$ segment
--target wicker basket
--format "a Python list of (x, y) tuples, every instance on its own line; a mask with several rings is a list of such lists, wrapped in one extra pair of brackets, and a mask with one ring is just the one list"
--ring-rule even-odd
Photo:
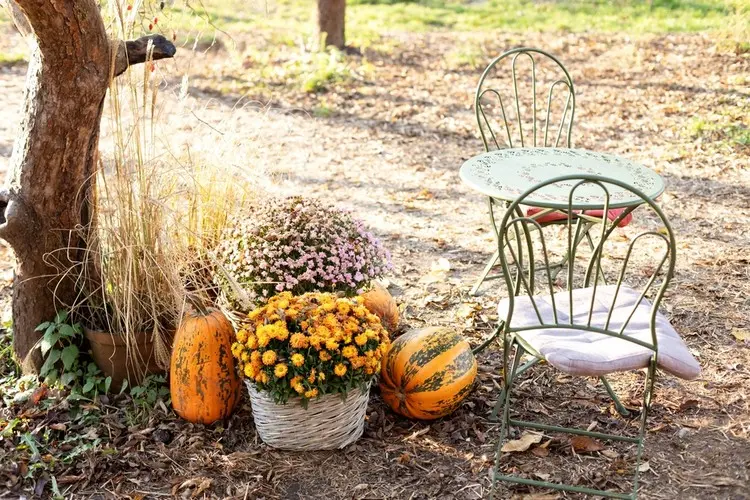
[(291, 400), (286, 404), (278, 404), (266, 393), (257, 390), (253, 384), (245, 380), (250, 397), (256, 429), (263, 442), (275, 448), (289, 450), (315, 450), (340, 449), (356, 441), (363, 434), (365, 417), (369, 396), (369, 385), (363, 390), (354, 390), (349, 392), (345, 400), (335, 393), (311, 400), (305, 410), (297, 400)]

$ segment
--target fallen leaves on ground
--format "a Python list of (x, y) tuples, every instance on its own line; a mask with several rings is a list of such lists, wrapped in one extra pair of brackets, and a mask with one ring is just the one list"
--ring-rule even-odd
[(570, 439), (570, 443), (575, 453), (581, 454), (582, 453), (590, 453), (604, 450), (605, 448), (603, 444), (597, 440), (593, 438), (586, 436), (575, 436)]
[(534, 444), (540, 443), (543, 437), (543, 434), (527, 432), (524, 432), (519, 439), (506, 442), (501, 449), (502, 452), (522, 452), (526, 451)]

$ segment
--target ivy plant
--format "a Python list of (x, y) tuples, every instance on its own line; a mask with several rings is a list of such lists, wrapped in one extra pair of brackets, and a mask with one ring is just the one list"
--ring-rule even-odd
[(110, 376), (105, 377), (94, 362), (89, 359), (87, 355), (81, 353), (80, 348), (83, 338), (83, 331), (80, 324), (70, 322), (69, 311), (59, 311), (52, 321), (41, 323), (35, 330), (44, 332), (40, 345), (42, 356), (45, 361), (40, 370), (40, 376), (44, 378), (45, 383), (51, 385), (58, 383), (70, 390), (69, 399), (92, 399), (108, 391), (112, 381)]

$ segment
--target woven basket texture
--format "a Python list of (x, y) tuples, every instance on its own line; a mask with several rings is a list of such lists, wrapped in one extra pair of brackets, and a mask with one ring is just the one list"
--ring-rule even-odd
[(340, 449), (356, 441), (363, 434), (365, 417), (369, 396), (369, 384), (364, 390), (356, 389), (349, 392), (344, 401), (339, 394), (331, 394), (310, 400), (307, 409), (303, 408), (297, 399), (291, 400), (285, 404), (277, 404), (267, 393), (257, 390), (250, 381), (245, 380), (250, 397), (255, 425), (261, 439), (267, 444), (275, 448), (287, 450), (317, 450)]

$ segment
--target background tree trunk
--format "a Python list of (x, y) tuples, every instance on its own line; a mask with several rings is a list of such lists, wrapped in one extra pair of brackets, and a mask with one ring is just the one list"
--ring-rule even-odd
[(346, 0), (318, 0), (316, 11), (316, 22), (318, 30), (318, 40), (324, 37), (323, 42), (324, 46), (333, 46), (343, 50), (345, 47), (345, 8)]
[(97, 167), (99, 130), (103, 102), (109, 82), (112, 65), (111, 48), (96, 0), (16, 0), (14, 20), (21, 14), (27, 20), (36, 40), (28, 69), (23, 120), (14, 147), (5, 188), (0, 195), (0, 237), (8, 241), (15, 253), (17, 261), (13, 293), (14, 348), (26, 371), (39, 370), (41, 358), (34, 346), (40, 337), (34, 330), (39, 323), (51, 319), (58, 308), (72, 303), (75, 299), (74, 275), (60, 277), (60, 269), (71, 269), (82, 260), (84, 246), (81, 239), (91, 219), (90, 198), (93, 192)]

